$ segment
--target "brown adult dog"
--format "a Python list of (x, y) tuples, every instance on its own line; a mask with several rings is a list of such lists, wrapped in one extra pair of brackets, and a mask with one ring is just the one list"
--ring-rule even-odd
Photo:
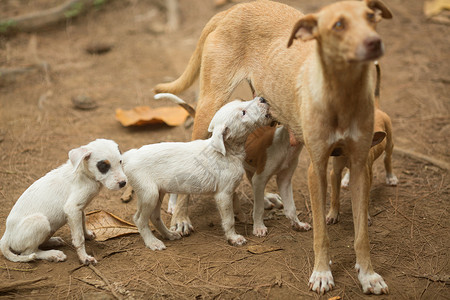
[[(367, 161), (367, 166), (370, 173), (369, 176), (370, 181), (369, 186), (371, 186), (373, 177), (372, 168), (374, 161), (385, 152), (384, 162), (386, 174), (386, 184), (393, 186), (397, 186), (398, 180), (392, 170), (392, 154), (394, 145), (393, 142), (392, 127), (391, 120), (388, 115), (379, 108), (380, 80), (381, 73), (380, 68), (377, 62), (375, 62), (377, 73), (377, 78), (375, 92), (375, 117), (374, 136), (371, 149), (370, 149)], [(340, 187), (348, 187), (350, 172), (347, 172), (341, 182), (341, 174), (344, 167), (349, 167), (348, 160), (344, 157), (335, 157), (336, 163), (333, 163), (333, 169), (330, 173), (331, 181), (331, 203), (329, 211), (326, 217), (327, 224), (334, 224), (338, 222), (340, 206), (339, 196), (340, 192)], [(372, 222), (369, 215), (368, 220), (370, 226)]]
[[(327, 164), (330, 154), (337, 149), (349, 159), (351, 178), (350, 182), (355, 233), (356, 268), (359, 272), (358, 277), (365, 293), (388, 293), (388, 288), (381, 276), (374, 272), (371, 264), (367, 222), (370, 181), (366, 162), (372, 140), (374, 124), (374, 100), (370, 62), (382, 56), (384, 51), (382, 41), (374, 29), (381, 18), (392, 18), (391, 13), (381, 1), (375, 0), (338, 2), (325, 7), (317, 13), (306, 15), (288, 6), (276, 2), (260, 1), (237, 5), (213, 17), (204, 28), (195, 50), (184, 73), (174, 82), (157, 85), (155, 91), (176, 94), (186, 89), (200, 76), (200, 91), (193, 131), (193, 139), (208, 138), (207, 127), (214, 113), (226, 102), (237, 85), (245, 79), (252, 83), (257, 95), (264, 97), (271, 106), (272, 115), (281, 123), (288, 126), (297, 140), (304, 143), (309, 153), (311, 161), (308, 176), (313, 216), (315, 265), (309, 283), (312, 290), (322, 293), (331, 289), (334, 285), (330, 267), (329, 244), (325, 216), (327, 177)], [(179, 230), (188, 232), (191, 225), (187, 213), (187, 198), (178, 202), (173, 221)], [(294, 43), (295, 38), (302, 40)]]

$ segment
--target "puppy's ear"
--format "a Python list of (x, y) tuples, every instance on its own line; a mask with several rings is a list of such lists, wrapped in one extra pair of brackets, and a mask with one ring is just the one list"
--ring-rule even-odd
[(225, 156), (226, 154), (225, 144), (225, 140), (229, 132), (229, 128), (224, 125), (219, 125), (221, 126), (217, 126), (212, 129), (211, 146), (214, 150), (220, 153)]
[(294, 40), (299, 38), (304, 41), (310, 40), (316, 38), (317, 36), (317, 19), (316, 15), (310, 14), (301, 18), (294, 26), (291, 33), (288, 43), (287, 47), (289, 48), (293, 43)]
[(381, 14), (381, 17), (387, 19), (391, 19), (393, 16), (391, 12), (383, 2), (379, 0), (365, 0), (367, 6), (371, 9), (377, 14)]
[(377, 145), (383, 141), (386, 136), (386, 132), (382, 131), (378, 131), (374, 133), (371, 147), (373, 147)]
[(83, 146), (75, 149), (72, 149), (69, 153), (69, 159), (71, 162), (73, 166), (73, 171), (76, 172), (80, 165), (83, 160), (88, 160), (91, 154), (91, 151), (86, 147)]

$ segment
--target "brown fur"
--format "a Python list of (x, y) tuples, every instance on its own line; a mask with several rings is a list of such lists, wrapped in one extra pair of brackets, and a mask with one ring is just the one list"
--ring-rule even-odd
[[(311, 159), (308, 179), (313, 217), (315, 265), (310, 281), (310, 288), (321, 293), (330, 290), (334, 284), (329, 263), (329, 241), (326, 228), (325, 213), (328, 157), (338, 147), (348, 159), (351, 167), (351, 188), (355, 234), (355, 252), (360, 281), (366, 293), (387, 293), (388, 289), (381, 277), (372, 270), (367, 224), (368, 202), (370, 183), (369, 172), (366, 163), (371, 144), (374, 126), (374, 110), (373, 79), (369, 70), (369, 62), (383, 55), (381, 40), (375, 30), (378, 19), (393, 17), (388, 9), (378, 0), (338, 2), (325, 7), (317, 13), (305, 16), (300, 12), (286, 5), (268, 1), (259, 1), (238, 5), (218, 14), (206, 25), (187, 68), (179, 79), (171, 83), (156, 86), (156, 92), (177, 93), (184, 90), (200, 75), (200, 92), (193, 132), (193, 139), (206, 138), (208, 125), (214, 113), (230, 99), (231, 94), (240, 82), (247, 79), (254, 88), (257, 95), (264, 97), (271, 106), (272, 115), (291, 130), (296, 140), (305, 144)], [(180, 211), (177, 206), (172, 223), (185, 224), (188, 219), (187, 210)]]

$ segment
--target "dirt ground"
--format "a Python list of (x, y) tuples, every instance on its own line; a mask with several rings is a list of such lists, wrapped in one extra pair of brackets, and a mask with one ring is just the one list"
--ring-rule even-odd
[[(113, 139), (125, 150), (160, 141), (189, 141), (191, 130), (184, 127), (150, 126), (139, 128), (124, 128), (115, 119), (115, 108), (129, 109), (139, 105), (162, 106), (170, 103), (153, 101), (152, 86), (176, 78), (184, 69), (204, 25), (217, 12), (230, 6), (217, 8), (208, 0), (180, 0), (181, 28), (173, 33), (162, 33), (154, 29), (166, 19), (156, 1), (128, 0), (111, 2), (76, 19), (37, 33), (23, 33), (10, 37), (0, 37), (0, 68), (16, 68), (45, 60), (50, 67), (47, 72), (40, 69), (21, 75), (0, 78), (0, 233), (4, 231), (5, 220), (14, 203), (27, 187), (50, 170), (65, 162), (68, 151), (97, 138)], [(235, 247), (226, 244), (214, 200), (209, 197), (195, 197), (189, 210), (196, 232), (178, 241), (165, 241), (167, 250), (154, 252), (146, 248), (140, 236), (136, 234), (101, 242), (87, 241), (86, 248), (99, 262), (96, 269), (110, 284), (117, 295), (127, 299), (285, 299), (320, 298), (308, 290), (307, 284), (313, 265), (312, 232), (296, 232), (290, 229), (288, 220), (277, 212), (270, 214), (266, 223), (270, 233), (264, 238), (253, 237), (251, 224), (237, 223), (237, 231), (247, 237), (248, 245)], [(449, 220), (450, 186), (448, 170), (396, 151), (393, 158), (394, 170), (400, 181), (396, 188), (384, 185), (384, 172), (381, 160), (375, 163), (369, 214), (373, 216), (373, 225), (369, 228), (373, 266), (389, 286), (390, 294), (376, 299), (450, 299), (450, 224)], [(422, 12), (423, 1), (385, 0), (394, 13), (394, 19), (380, 23), (379, 30), (384, 39), (387, 54), (381, 60), (383, 74), (381, 106), (393, 119), (395, 145), (446, 162), (450, 161), (449, 145), (450, 125), (450, 26), (427, 21)], [(38, 262), (17, 264), (0, 256), (0, 298), (61, 299), (109, 299), (114, 297), (101, 278), (89, 267), (81, 267), (72, 246), (69, 228), (65, 225), (57, 234), (68, 243), (61, 248), (69, 258), (63, 263)], [(321, 298), (336, 296), (351, 299), (371, 297), (363, 294), (354, 269), (353, 228), (349, 191), (343, 190), (340, 223), (328, 227), (331, 243), (332, 267), (336, 288)], [(120, 199), (121, 192), (102, 191), (86, 210), (104, 209), (130, 222), (135, 211), (136, 199), (124, 205)], [(309, 158), (304, 150), (294, 177), (294, 194), (300, 220), (311, 221), (306, 175)], [(5, 0), (0, 3), (0, 19), (51, 6), (58, 1)], [(99, 104), (98, 109), (86, 111), (74, 109), (70, 98), (80, 95), (89, 96)], [(245, 213), (251, 217), (251, 189), (245, 178), (237, 190)], [(287, 1), (282, 1), (305, 12), (312, 12), (331, 1)], [(84, 48), (94, 42), (111, 43), (113, 50), (103, 55), (89, 55)], [(4, 293), (1, 287), (19, 280), (37, 279), (48, 278)], [(253, 245), (276, 247), (280, 250), (257, 255), (247, 251)], [(196, 83), (183, 97), (194, 105), (198, 87)], [(271, 182), (268, 189), (275, 192), (277, 187)], [(167, 225), (171, 216), (162, 212)]]

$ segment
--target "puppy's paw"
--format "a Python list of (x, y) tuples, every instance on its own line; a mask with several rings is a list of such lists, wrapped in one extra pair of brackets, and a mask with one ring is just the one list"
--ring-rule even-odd
[(344, 188), (348, 188), (349, 186), (350, 178), (350, 174), (348, 171), (341, 180), (341, 187)]
[(323, 294), (333, 289), (334, 285), (335, 286), (333, 277), (331, 271), (313, 271), (313, 272), (310, 278), (309, 283), (310, 290), (317, 292), (319, 294)]
[(177, 240), (182, 238), (182, 237), (181, 233), (180, 233), (176, 231), (169, 231), (169, 234), (165, 237), (169, 240)]
[(301, 222), (297, 220), (295, 221), (291, 221), (291, 226), (293, 230), (301, 232), (306, 231), (308, 231), (312, 228), (310, 224), (309, 223)]
[(398, 182), (398, 178), (393, 174), (387, 174), (386, 177), (386, 184), (392, 186), (397, 186)]
[(241, 246), (247, 243), (246, 239), (241, 235), (236, 234), (231, 238), (228, 239), (228, 243), (233, 246)]
[(337, 212), (333, 211), (330, 210), (326, 217), (326, 224), (329, 225), (338, 223), (339, 218), (339, 214)]
[(83, 257), (80, 257), (80, 262), (85, 265), (87, 265), (91, 264), (95, 265), (97, 264), (97, 260), (94, 257), (87, 255)]
[(263, 237), (267, 235), (268, 231), (267, 227), (263, 224), (259, 226), (255, 225), (254, 224), (253, 231), (253, 235), (257, 236), (258, 237)]
[(156, 238), (155, 238), (150, 241), (146, 242), (145, 243), (147, 247), (154, 251), (158, 250), (162, 250), (166, 249), (166, 247), (164, 243), (160, 240)]
[(358, 272), (358, 278), (362, 286), (364, 294), (388, 294), (389, 290), (387, 285), (384, 281), (382, 277), (378, 274), (374, 272), (369, 273), (363, 272), (358, 264), (357, 265), (356, 263), (355, 268)]
[(176, 223), (172, 225), (170, 229), (171, 231), (175, 231), (179, 233), (183, 236), (189, 236), (194, 230), (194, 228), (191, 223), (190, 220), (183, 220), (179, 221), (176, 221)]
[(284, 207), (282, 201), (281, 197), (277, 194), (271, 193), (266, 193), (264, 197), (264, 208), (267, 210), (269, 210), (273, 208), (281, 209)]
[(88, 240), (94, 240), (96, 237), (95, 233), (90, 230), (86, 230), (85, 235), (85, 239)]

